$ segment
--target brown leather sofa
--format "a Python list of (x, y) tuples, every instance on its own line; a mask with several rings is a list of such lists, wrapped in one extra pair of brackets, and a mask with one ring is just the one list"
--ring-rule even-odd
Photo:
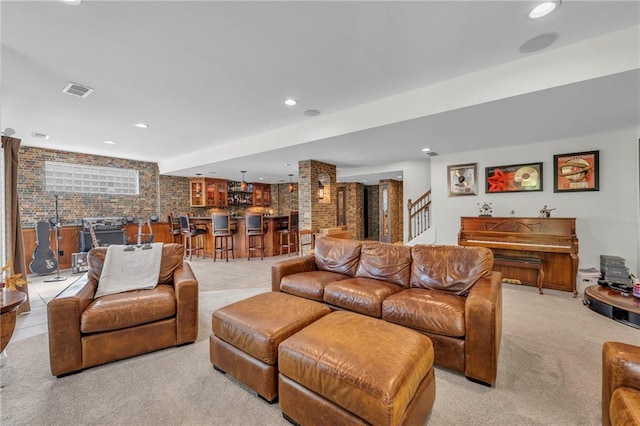
[(162, 254), (158, 285), (153, 289), (130, 291), (94, 298), (106, 254), (107, 247), (94, 248), (87, 255), (89, 271), (59, 294), (47, 304), (48, 320), (50, 365), (52, 374), (57, 377), (102, 364), (165, 348), (195, 342), (198, 330), (198, 283), (188, 263), (183, 261), (184, 249), (181, 244), (164, 244)]
[(605, 342), (602, 351), (602, 425), (607, 426), (625, 426), (640, 425), (640, 347), (618, 342)]
[(478, 247), (416, 245), (412, 247), (374, 242), (324, 238), (316, 240), (315, 254), (281, 262), (272, 266), (272, 289), (328, 304), (332, 309), (352, 311), (405, 326), (428, 336), (433, 342), (436, 364), (462, 373), (471, 380), (491, 386), (495, 383), (502, 328), (502, 306), (501, 273), (492, 271), (493, 255), (489, 249)]

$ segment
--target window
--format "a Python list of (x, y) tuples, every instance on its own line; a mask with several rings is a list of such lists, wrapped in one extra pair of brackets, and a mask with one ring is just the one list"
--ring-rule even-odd
[(71, 164), (45, 161), (45, 183), (46, 191), (51, 192), (68, 192), (117, 195), (139, 195), (138, 170), (93, 166)]

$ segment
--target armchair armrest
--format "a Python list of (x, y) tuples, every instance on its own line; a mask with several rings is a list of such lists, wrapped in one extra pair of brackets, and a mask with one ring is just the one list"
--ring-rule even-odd
[(182, 266), (178, 267), (174, 272), (173, 276), (174, 288), (177, 305), (176, 320), (176, 340), (178, 345), (192, 342), (196, 340), (198, 332), (198, 305), (199, 301), (198, 294), (198, 282), (189, 264), (183, 261)]
[(501, 273), (494, 271), (491, 275), (480, 279), (472, 288), (467, 297), (465, 308), (465, 325), (466, 329), (465, 346), (465, 375), (471, 379), (489, 385), (495, 384), (502, 329), (502, 298)]
[(605, 426), (611, 425), (610, 412), (610, 403), (613, 392), (620, 387), (627, 387), (640, 390), (640, 347), (619, 342), (612, 342), (611, 341), (603, 343), (602, 354), (602, 424)]
[(314, 254), (283, 261), (272, 265), (271, 271), (272, 291), (280, 291), (280, 282), (283, 277), (297, 273), (308, 272), (318, 269), (316, 267)]
[(80, 317), (82, 313), (93, 300), (97, 285), (97, 281), (86, 273), (60, 293), (47, 304), (50, 366), (52, 374), (58, 376), (83, 369), (80, 323)]

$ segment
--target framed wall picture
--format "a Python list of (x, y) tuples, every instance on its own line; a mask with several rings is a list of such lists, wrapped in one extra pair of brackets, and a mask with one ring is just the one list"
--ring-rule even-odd
[(470, 164), (453, 165), (447, 167), (449, 196), (473, 195), (477, 195), (477, 163), (472, 163)]
[(485, 170), (486, 193), (524, 192), (535, 191), (543, 191), (543, 163), (539, 163), (533, 163), (512, 165), (488, 167)]
[(563, 154), (554, 155), (554, 192), (599, 191), (599, 151), (584, 152)]

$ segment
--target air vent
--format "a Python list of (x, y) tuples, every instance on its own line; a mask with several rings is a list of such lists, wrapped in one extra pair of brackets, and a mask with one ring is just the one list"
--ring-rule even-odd
[(433, 157), (438, 155), (438, 153), (434, 151), (428, 151), (430, 152), (425, 153), (429, 156)]
[(32, 137), (33, 137), (41, 139), (49, 139), (50, 135), (48, 134), (41, 133), (37, 132), (32, 132)]
[(95, 90), (88, 87), (75, 83), (69, 83), (63, 90), (62, 92), (71, 95), (78, 97), (85, 98), (89, 96)]

